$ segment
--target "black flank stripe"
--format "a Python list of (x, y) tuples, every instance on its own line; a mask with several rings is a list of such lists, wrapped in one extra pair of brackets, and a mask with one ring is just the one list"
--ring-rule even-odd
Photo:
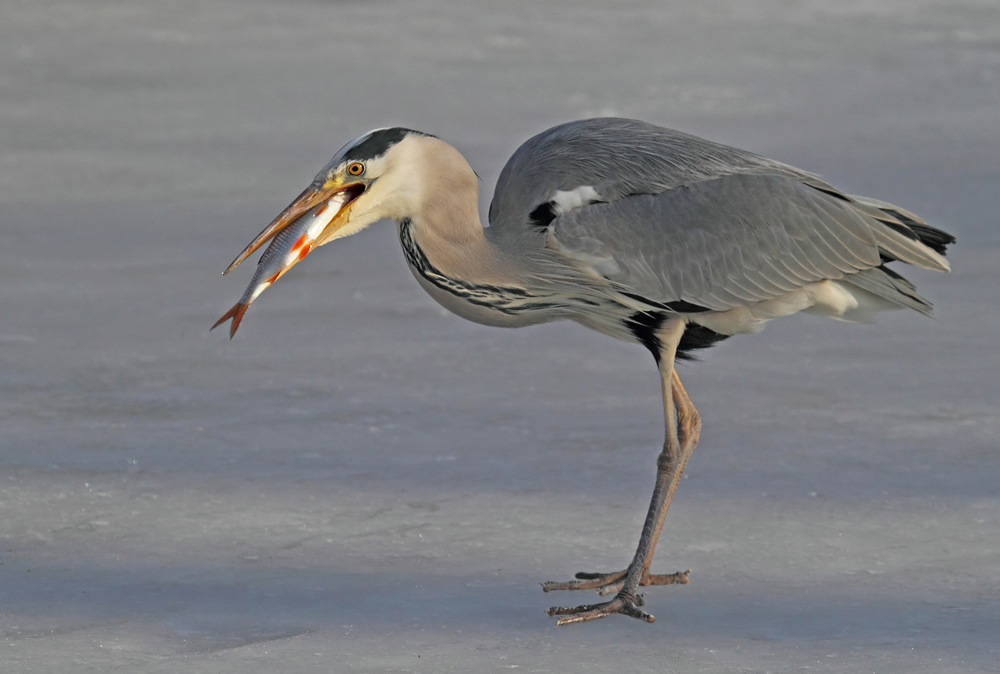
[(714, 331), (706, 327), (693, 323), (688, 323), (679, 343), (676, 356), (679, 359), (692, 361), (698, 359), (697, 357), (688, 353), (689, 351), (703, 349), (710, 347), (718, 342), (728, 338), (729, 336)]
[(667, 302), (666, 306), (672, 310), (683, 313), (698, 313), (711, 311), (711, 309), (683, 300), (678, 300), (671, 302)]
[(661, 344), (656, 333), (668, 316), (660, 312), (637, 312), (625, 320), (624, 324), (635, 336), (653, 355), (659, 363), (661, 352)]
[(697, 313), (710, 311), (712, 309), (683, 300), (679, 300), (665, 303), (661, 303), (632, 293), (621, 291), (621, 294), (640, 302), (647, 304), (647, 305), (680, 313)]

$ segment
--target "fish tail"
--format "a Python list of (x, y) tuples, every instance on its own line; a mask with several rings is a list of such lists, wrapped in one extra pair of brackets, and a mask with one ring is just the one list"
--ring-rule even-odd
[(230, 329), (230, 340), (234, 336), (245, 313), (249, 305), (248, 303), (238, 302), (219, 319), (210, 329), (210, 331), (214, 329), (226, 321), (232, 318), (232, 323)]

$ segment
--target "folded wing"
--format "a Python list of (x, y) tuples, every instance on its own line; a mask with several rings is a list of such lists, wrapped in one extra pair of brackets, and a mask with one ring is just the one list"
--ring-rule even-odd
[(848, 197), (810, 176), (791, 176), (784, 173), (743, 173), (686, 184), (659, 193), (629, 196), (610, 203), (595, 203), (562, 214), (550, 223), (550, 242), (561, 253), (591, 265), (595, 271), (634, 294), (665, 304), (681, 302), (717, 312), (780, 297), (806, 285), (830, 279), (851, 283), (896, 304), (929, 312), (930, 306), (903, 278), (881, 266), (887, 261), (899, 260), (930, 269), (948, 271), (948, 264), (940, 254), (921, 240), (921, 226), (927, 237), (953, 237), (916, 219), (911, 229), (905, 220), (913, 215), (880, 201)]

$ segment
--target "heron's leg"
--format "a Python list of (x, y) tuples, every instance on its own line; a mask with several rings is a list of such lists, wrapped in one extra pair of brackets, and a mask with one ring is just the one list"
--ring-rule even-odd
[(663, 449), (657, 461), (657, 476), (653, 494), (636, 553), (627, 571), (608, 574), (576, 574), (579, 580), (566, 583), (543, 583), (544, 591), (563, 589), (597, 589), (600, 594), (617, 593), (616, 598), (607, 603), (568, 608), (554, 607), (548, 610), (549, 615), (565, 616), (558, 621), (559, 625), (604, 617), (613, 613), (621, 613), (653, 622), (654, 617), (638, 609), (644, 602), (636, 590), (641, 585), (687, 583), (690, 571), (661, 575), (649, 575), (649, 568), (667, 511), (685, 466), (698, 441), (702, 422), (673, 368), (674, 351), (683, 331), (684, 324), (666, 325), (662, 339), (670, 347), (669, 358), (660, 359), (660, 372), (664, 404), (666, 435)]
[[(687, 394), (675, 370), (671, 377), (671, 394), (676, 412), (676, 427), (677, 445), (680, 450), (677, 460), (676, 474), (670, 482), (665, 500), (651, 538), (639, 586), (685, 584), (689, 582), (690, 569), (670, 574), (650, 574), (649, 569), (668, 509), (684, 469), (699, 440), (701, 425), (700, 416)], [(565, 583), (547, 583), (542, 587), (546, 591), (565, 589), (596, 589), (601, 596), (620, 591), (624, 586), (628, 570), (606, 574), (580, 572), (575, 575), (578, 580)], [(658, 474), (664, 459), (662, 452), (658, 462)], [(668, 439), (662, 451), (667, 452), (671, 444)], [(668, 420), (671, 414), (668, 408), (664, 413)], [(668, 393), (664, 391), (665, 401)], [(667, 427), (670, 434), (669, 421)]]
[[(649, 552), (644, 565), (643, 580), (655, 578), (649, 574), (649, 569), (666, 514), (686, 465), (700, 438), (701, 422), (700, 417), (684, 388), (675, 369), (671, 368), (670, 394), (676, 411), (677, 454), (668, 459), (662, 457), (672, 448), (669, 439), (665, 444), (663, 452), (658, 460), (658, 473), (662, 471), (664, 463), (673, 465), (667, 469), (671, 472), (670, 484), (652, 536)], [(658, 582), (640, 583), (646, 585), (665, 584)], [(685, 584), (690, 570), (683, 573)], [(670, 409), (665, 409), (665, 416), (670, 417)], [(666, 579), (682, 574), (668, 574)], [(664, 399), (668, 394), (664, 390)]]
[[(670, 376), (662, 378), (667, 434), (663, 452), (667, 453), (674, 447), (679, 447), (678, 468), (678, 479), (698, 441), (701, 423), (700, 418), (675, 371), (672, 367)], [(578, 572), (575, 580), (564, 582), (543, 582), (543, 591), (596, 589), (601, 596), (622, 590), (628, 569), (607, 573)], [(649, 569), (665, 516), (677, 484), (674, 480), (652, 535), (639, 586), (678, 584), (688, 584), (690, 570), (667, 574), (650, 574)], [(675, 424), (671, 424), (672, 414), (676, 414)], [(658, 464), (665, 460), (662, 452)], [(673, 410), (668, 406), (672, 400)]]

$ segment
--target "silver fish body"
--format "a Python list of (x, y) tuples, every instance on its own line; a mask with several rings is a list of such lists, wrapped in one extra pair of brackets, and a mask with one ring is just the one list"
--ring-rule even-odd
[(254, 275), (238, 303), (213, 325), (213, 329), (228, 319), (233, 319), (230, 331), (232, 337), (249, 305), (265, 290), (302, 259), (314, 248), (314, 244), (350, 196), (346, 194), (338, 194), (328, 201), (313, 208), (283, 229), (273, 238), (259, 260)]

